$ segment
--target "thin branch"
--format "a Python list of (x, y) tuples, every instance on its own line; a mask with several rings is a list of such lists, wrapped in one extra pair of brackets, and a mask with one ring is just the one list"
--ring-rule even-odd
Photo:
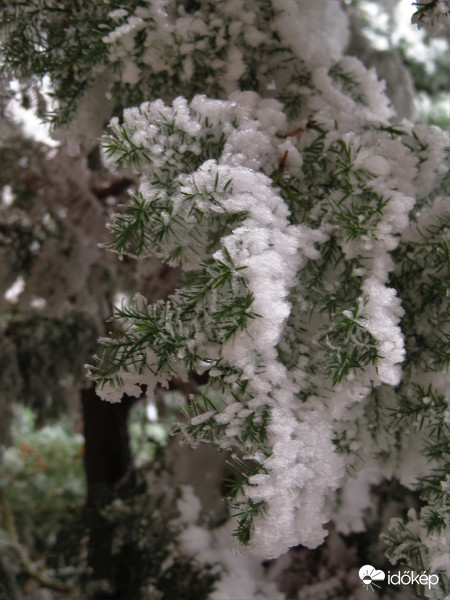
[(8, 535), (9, 545), (16, 553), (19, 559), (21, 565), (24, 570), (30, 577), (34, 579), (43, 587), (62, 593), (68, 594), (69, 597), (74, 597), (78, 591), (76, 587), (66, 584), (60, 582), (50, 578), (35, 567), (18, 540), (14, 521), (14, 517), (9, 504), (2, 489), (0, 489), (0, 502), (3, 512)]

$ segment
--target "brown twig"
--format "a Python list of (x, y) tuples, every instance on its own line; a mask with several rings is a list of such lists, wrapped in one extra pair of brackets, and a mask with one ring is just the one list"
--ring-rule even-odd
[[(306, 120), (302, 122), (303, 123), (290, 132), (285, 135), (285, 138), (291, 137), (295, 137), (298, 143), (299, 142), (305, 130), (317, 123), (313, 118), (317, 111), (312, 111), (308, 116)], [(288, 150), (286, 150), (281, 158), (280, 158), (278, 166), (274, 176), (275, 179), (279, 177), (282, 173), (285, 167), (287, 160), (288, 154)]]

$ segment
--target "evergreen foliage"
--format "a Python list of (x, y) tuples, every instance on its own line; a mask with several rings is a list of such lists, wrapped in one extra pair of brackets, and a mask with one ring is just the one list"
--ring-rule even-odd
[[(24, 89), (45, 75), (51, 77), (56, 105), (53, 121), (58, 138), (68, 141), (70, 150), (89, 149), (112, 116), (100, 140), (105, 167), (136, 182), (127, 204), (108, 212), (109, 239), (96, 239), (123, 261), (156, 259), (183, 272), (177, 289), (156, 303), (141, 292), (127, 298), (115, 309), (108, 334), (99, 340), (104, 349), (88, 368), (102, 399), (111, 402), (203, 376), (198, 392), (190, 395), (176, 429), (189, 444), (212, 443), (231, 454), (227, 497), (234, 533), (243, 548), (261, 557), (274, 559), (298, 544), (315, 549), (328, 533), (323, 526), (332, 518), (339, 532), (361, 531), (372, 486), (390, 478), (415, 491), (422, 504), (418, 511), (409, 508), (407, 521), (395, 516), (384, 535), (390, 560), (439, 576), (439, 586), (423, 592), (436, 600), (450, 590), (445, 554), (449, 525), (449, 471), (450, 433), (447, 385), (449, 346), (449, 218), (448, 135), (437, 127), (397, 120), (381, 81), (355, 57), (345, 55), (349, 27), (344, 9), (333, 0), (196, 2), (185, 1), (66, 3), (35, 0), (1, 3), (3, 77), (22, 77)], [(132, 554), (136, 561), (135, 579), (124, 584), (110, 572), (105, 589), (136, 589), (135, 598), (196, 596), (217, 600), (228, 572), (204, 557), (210, 548), (217, 560), (229, 561), (218, 548), (220, 534), (200, 531), (196, 499), (190, 489), (161, 484), (161, 494), (147, 492), (148, 480), (140, 492), (117, 498), (102, 513), (106, 529), (114, 522), (114, 566)], [(52, 336), (54, 321), (42, 315), (43, 345), (67, 346), (66, 358), (78, 382), (81, 377), (74, 359), (102, 328), (86, 307), (98, 297), (91, 278), (98, 268), (109, 282), (114, 269), (96, 254), (82, 273), (88, 292), (75, 285), (74, 300), (59, 303), (57, 336)], [(34, 268), (33, 246), (63, 238), (68, 256), (74, 256), (80, 224), (76, 217), (66, 222), (51, 209), (43, 226), (29, 230), (21, 197), (0, 223), (5, 256), (14, 248), (15, 266), (24, 273)], [(438, 34), (449, 22), (448, 3), (442, 0), (420, 1), (412, 21)], [(8, 373), (26, 372), (25, 400), (34, 406), (33, 355), (18, 344), (17, 360)], [(4, 320), (7, 337), (30, 322), (8, 310)], [(79, 340), (70, 327), (74, 319), (84, 319), (83, 338)], [(251, 588), (264, 599), (275, 589), (269, 585)], [(173, 549), (177, 542), (190, 558)], [(351, 495), (357, 481), (362, 493)]]

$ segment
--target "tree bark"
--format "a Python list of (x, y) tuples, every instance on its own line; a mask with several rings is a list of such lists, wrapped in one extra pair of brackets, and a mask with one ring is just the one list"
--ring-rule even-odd
[[(89, 528), (89, 556), (88, 563), (92, 573), (90, 579), (94, 582), (107, 581), (114, 589), (117, 577), (115, 562), (110, 560), (112, 549), (113, 525), (101, 515), (102, 508), (113, 500), (118, 486), (131, 474), (133, 466), (127, 423), (130, 409), (138, 399), (124, 396), (121, 403), (113, 404), (103, 401), (96, 395), (94, 386), (81, 392), (84, 426), (85, 448), (84, 461), (87, 486), (87, 508)], [(96, 600), (119, 600), (120, 596), (116, 592), (96, 591), (92, 597)]]

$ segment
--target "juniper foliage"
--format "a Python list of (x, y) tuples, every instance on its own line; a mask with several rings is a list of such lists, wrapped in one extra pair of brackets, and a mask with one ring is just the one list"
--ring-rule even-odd
[[(345, 13), (336, 1), (202, 2), (98, 2), (90, 17), (83, 2), (75, 10), (57, 2), (7, 3), (2, 21), (7, 74), (51, 76), (59, 106), (55, 122), (73, 147), (88, 145), (112, 114), (108, 130), (102, 137), (103, 156), (109, 168), (131, 175), (140, 182), (129, 203), (110, 218), (108, 249), (137, 260), (153, 257), (184, 272), (184, 282), (170, 297), (153, 304), (139, 294), (116, 310), (114, 331), (102, 341), (104, 352), (89, 369), (104, 400), (120, 401), (121, 396), (205, 372), (209, 378), (197, 398), (192, 398), (178, 427), (189, 443), (210, 442), (237, 453), (229, 495), (238, 540), (256, 554), (272, 559), (299, 544), (315, 548), (326, 536), (323, 526), (332, 516), (338, 529), (348, 530), (347, 507), (340, 501), (353, 486), (349, 471), (366, 487), (385, 478), (398, 478), (403, 485), (417, 490), (426, 505), (405, 524), (397, 518), (386, 535), (390, 556), (439, 574), (441, 589), (426, 591), (433, 598), (449, 587), (442, 557), (448, 528), (448, 401), (445, 397), (448, 350), (448, 135), (437, 128), (396, 120), (382, 83), (357, 58), (345, 55), (348, 29)], [(434, 1), (418, 3), (415, 21), (438, 33), (448, 21), (448, 5)], [(68, 44), (60, 44), (52, 34), (56, 21)], [(354, 498), (349, 511), (364, 511)]]

